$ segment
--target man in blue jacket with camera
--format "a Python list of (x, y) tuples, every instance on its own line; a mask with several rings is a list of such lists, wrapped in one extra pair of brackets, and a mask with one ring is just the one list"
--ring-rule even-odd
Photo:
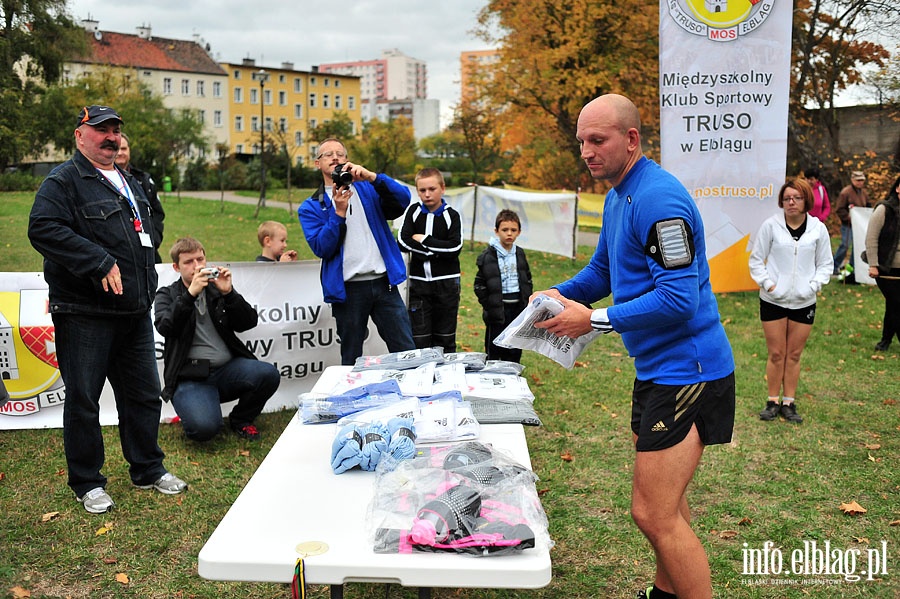
[(396, 241), (387, 222), (402, 216), (411, 199), (411, 193), (406, 186), (383, 174), (376, 174), (359, 165), (347, 161), (347, 150), (340, 140), (329, 138), (319, 145), (315, 165), (322, 172), (323, 183), (314, 195), (299, 206), (298, 213), (305, 237), (314, 254), (322, 260), (320, 275), (325, 303), (331, 304), (341, 343), (342, 365), (353, 365), (362, 352), (370, 315), (390, 353), (415, 349), (406, 308), (396, 286), (406, 280), (406, 268)]

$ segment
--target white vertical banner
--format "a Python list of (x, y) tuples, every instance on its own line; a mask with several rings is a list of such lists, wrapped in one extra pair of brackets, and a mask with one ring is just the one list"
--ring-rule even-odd
[(749, 274), (748, 259), (753, 240), (761, 223), (777, 209), (776, 196), (785, 178), (790, 71), (792, 0), (660, 0), (660, 79), (661, 165), (680, 179), (697, 202), (704, 222), (712, 285), (715, 292), (757, 289)]

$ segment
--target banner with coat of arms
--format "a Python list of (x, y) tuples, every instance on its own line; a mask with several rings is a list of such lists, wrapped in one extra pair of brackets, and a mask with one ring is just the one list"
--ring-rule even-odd
[(788, 0), (660, 0), (660, 79), (661, 165), (680, 179), (696, 200), (704, 222), (713, 289), (718, 292), (757, 289), (749, 274), (748, 259), (753, 240), (762, 222), (777, 210), (777, 194), (785, 178), (791, 49), (792, 2)]

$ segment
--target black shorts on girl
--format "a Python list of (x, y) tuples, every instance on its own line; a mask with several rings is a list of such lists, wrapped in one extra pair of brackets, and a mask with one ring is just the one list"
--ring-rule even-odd
[(815, 302), (809, 306), (797, 309), (791, 309), (782, 307), (760, 299), (760, 317), (762, 322), (766, 322), (778, 320), (785, 318), (795, 322), (811, 325), (814, 323), (816, 308)]
[(632, 430), (637, 436), (636, 451), (658, 451), (674, 446), (685, 439), (692, 426), (696, 424), (701, 441), (705, 445), (729, 443), (732, 439), (735, 411), (735, 383), (734, 372), (727, 376), (716, 380), (685, 385), (664, 385), (635, 379), (632, 401), (632, 413), (631, 424)]

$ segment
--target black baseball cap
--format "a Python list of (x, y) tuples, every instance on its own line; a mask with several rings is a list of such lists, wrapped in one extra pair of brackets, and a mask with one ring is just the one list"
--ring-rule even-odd
[(109, 120), (114, 119), (123, 125), (123, 120), (114, 109), (106, 106), (92, 105), (91, 106), (82, 108), (79, 114), (76, 128), (84, 124), (90, 125), (94, 126)]

